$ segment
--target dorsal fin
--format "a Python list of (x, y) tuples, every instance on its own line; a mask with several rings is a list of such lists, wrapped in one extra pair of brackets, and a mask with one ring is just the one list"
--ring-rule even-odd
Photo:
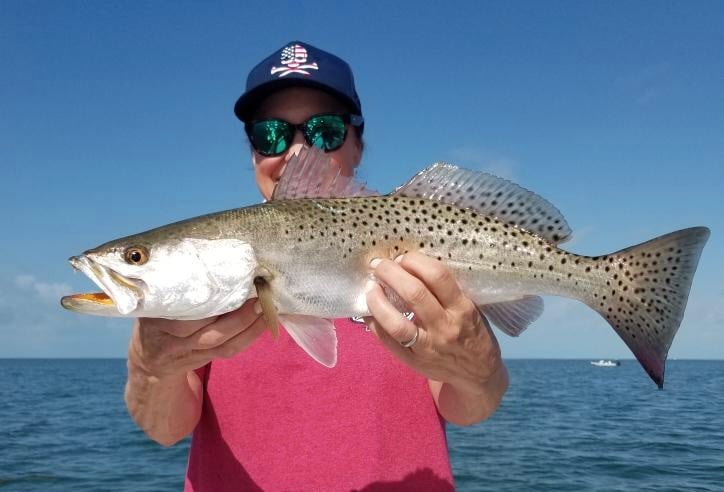
[(325, 198), (370, 196), (379, 194), (368, 189), (365, 183), (357, 181), (354, 176), (342, 176), (340, 167), (335, 165), (330, 157), (317, 147), (300, 147), (299, 152), (291, 157), (287, 163), (282, 175), (272, 194), (272, 200), (303, 198)]
[(556, 244), (562, 243), (570, 238), (572, 232), (561, 212), (544, 198), (509, 181), (481, 171), (469, 171), (447, 163), (435, 163), (422, 171), (405, 184), (394, 191), (394, 195), (431, 199), (473, 210), (499, 219), (536, 234)]

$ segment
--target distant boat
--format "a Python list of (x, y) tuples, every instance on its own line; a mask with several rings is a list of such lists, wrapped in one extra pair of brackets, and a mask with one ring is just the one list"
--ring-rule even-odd
[(615, 367), (620, 366), (620, 361), (614, 360), (608, 360), (600, 359), (602, 360), (594, 361), (590, 361), (591, 365), (599, 367)]

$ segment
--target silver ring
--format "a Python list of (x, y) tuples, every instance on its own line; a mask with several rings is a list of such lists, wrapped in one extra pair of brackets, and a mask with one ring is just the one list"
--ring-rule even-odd
[(416, 332), (412, 339), (408, 341), (404, 342), (399, 342), (403, 348), (410, 348), (417, 342), (419, 335), (419, 327), (416, 326)]

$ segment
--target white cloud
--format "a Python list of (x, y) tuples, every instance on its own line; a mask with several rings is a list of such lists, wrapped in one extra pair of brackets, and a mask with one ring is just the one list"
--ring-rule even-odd
[(47, 302), (57, 302), (62, 296), (70, 293), (72, 288), (68, 283), (50, 283), (37, 280), (33, 275), (25, 274), (20, 274), (15, 277), (15, 284), (22, 289), (34, 291), (38, 297)]
[(561, 246), (564, 250), (569, 251), (575, 252), (577, 247), (579, 247), (587, 242), (596, 232), (596, 228), (592, 226), (582, 226), (584, 227), (579, 227), (573, 230), (573, 233), (570, 240), (562, 244)]
[(697, 330), (709, 330), (713, 332), (721, 330), (720, 326), (724, 325), (724, 292), (714, 292), (710, 293), (703, 293), (696, 297), (690, 297), (686, 307), (684, 322), (697, 326)]
[(640, 105), (644, 105), (659, 98), (663, 93), (661, 89), (657, 87), (645, 87), (641, 89), (640, 94), (636, 97), (635, 102)]
[(620, 89), (638, 105), (646, 105), (664, 96), (666, 92), (665, 88), (671, 76), (672, 71), (672, 67), (670, 63), (663, 62), (661, 63), (643, 65), (636, 70), (617, 78), (613, 84)]
[(465, 167), (486, 171), (497, 176), (513, 181), (518, 167), (518, 162), (514, 159), (500, 154), (484, 147), (478, 146), (462, 146), (452, 149), (450, 152), (452, 163)]
[(130, 319), (106, 318), (82, 315), (64, 310), (58, 301), (61, 297), (77, 290), (71, 283), (56, 282), (31, 274), (25, 273), (0, 277), (0, 357), (125, 357), (132, 324)]
[(547, 321), (556, 323), (565, 322), (570, 322), (571, 316), (580, 312), (581, 308), (575, 299), (551, 296), (547, 296), (545, 299), (545, 313)]
[(35, 281), (35, 279), (32, 275), (22, 274), (15, 277), (15, 282), (17, 286), (23, 288), (30, 288)]

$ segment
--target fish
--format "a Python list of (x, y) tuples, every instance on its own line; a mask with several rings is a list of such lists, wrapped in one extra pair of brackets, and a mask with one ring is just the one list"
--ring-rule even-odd
[[(624, 341), (652, 380), (662, 389), (667, 354), (682, 320), (700, 255), (711, 231), (705, 227), (694, 227), (673, 232), (603, 256), (582, 256), (559, 247), (573, 234), (561, 212), (546, 199), (512, 182), (482, 171), (471, 171), (448, 163), (434, 163), (388, 194), (376, 193), (354, 177), (344, 177), (321, 150), (305, 147), (289, 161), (269, 202), (195, 217), (110, 241), (69, 259), (72, 266), (89, 277), (103, 292), (72, 294), (61, 298), (63, 308), (84, 314), (127, 317), (154, 317), (184, 320), (207, 318), (232, 311), (251, 298), (258, 298), (267, 324), (275, 331), (279, 324), (316, 362), (334, 368), (337, 358), (337, 340), (332, 319), (369, 316), (364, 286), (372, 274), (369, 265), (374, 258), (392, 258), (417, 250), (446, 264), (463, 291), (491, 323), (509, 336), (518, 336), (543, 313), (543, 296), (561, 296), (582, 302), (600, 314)], [(385, 289), (393, 303), (403, 311), (405, 303), (390, 289)]]

